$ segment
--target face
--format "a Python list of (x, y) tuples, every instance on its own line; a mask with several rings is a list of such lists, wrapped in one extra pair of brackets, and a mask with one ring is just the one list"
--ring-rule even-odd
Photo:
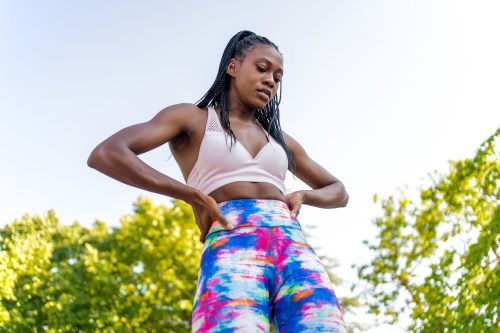
[(276, 94), (283, 76), (283, 59), (279, 52), (273, 47), (265, 45), (259, 45), (246, 52), (244, 58), (240, 60), (232, 59), (227, 69), (227, 73), (232, 77), (230, 89), (230, 97), (239, 99), (245, 105), (253, 109), (258, 109), (262, 108), (269, 103)]

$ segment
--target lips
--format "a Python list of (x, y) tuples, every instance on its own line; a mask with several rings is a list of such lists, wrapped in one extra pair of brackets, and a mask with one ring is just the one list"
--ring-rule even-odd
[(267, 89), (258, 89), (257, 92), (259, 92), (259, 93), (267, 95), (268, 99), (271, 99), (272, 94), (271, 90)]

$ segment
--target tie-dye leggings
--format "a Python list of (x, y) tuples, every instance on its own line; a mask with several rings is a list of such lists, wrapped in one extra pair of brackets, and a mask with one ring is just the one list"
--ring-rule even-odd
[(236, 332), (241, 333), (252, 332), (270, 332), (270, 322), (274, 323), (275, 331), (283, 333), (315, 332), (347, 332), (339, 305), (328, 276), (318, 257), (305, 239), (298, 221), (290, 217), (290, 211), (284, 202), (273, 200), (240, 199), (219, 203), (222, 213), (237, 227), (229, 232), (216, 222), (211, 227), (205, 242), (202, 255), (200, 272), (192, 317), (193, 332), (211, 333), (216, 332)]

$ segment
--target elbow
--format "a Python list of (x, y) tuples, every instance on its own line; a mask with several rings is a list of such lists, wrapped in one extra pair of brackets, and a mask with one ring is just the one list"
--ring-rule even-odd
[(343, 199), (341, 203), (341, 207), (346, 207), (348, 203), (349, 199), (349, 196), (347, 192), (345, 191), (344, 190), (344, 195)]
[(100, 170), (105, 163), (106, 159), (107, 161), (107, 157), (106, 148), (101, 144), (100, 144), (92, 151), (87, 160), (87, 165), (91, 168), (98, 170)]
[(340, 194), (341, 192), (339, 203), (339, 207), (346, 207), (348, 203), (349, 199), (349, 196), (345, 188), (344, 184), (340, 182), (341, 186), (340, 190), (341, 188)]

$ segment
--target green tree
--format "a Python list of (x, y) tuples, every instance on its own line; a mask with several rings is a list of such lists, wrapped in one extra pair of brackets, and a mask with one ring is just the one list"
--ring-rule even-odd
[(44, 216), (25, 216), (0, 230), (0, 332), (189, 332), (192, 306), (202, 245), (198, 240), (199, 235), (189, 205), (175, 200), (172, 207), (154, 205), (151, 200), (140, 198), (135, 205), (134, 213), (123, 218), (120, 228), (109, 228), (99, 220), (90, 230), (75, 223), (70, 226), (61, 226), (53, 211)]
[(376, 242), (368, 245), (375, 253), (374, 259), (368, 264), (358, 268), (359, 278), (367, 284), (370, 297), (368, 302), (371, 312), (382, 316), (385, 321), (396, 322), (400, 316), (409, 315), (411, 322), (408, 329), (413, 332), (500, 332), (500, 128), (481, 145), (473, 158), (450, 162), (449, 171), (445, 174), (434, 173), (430, 175), (428, 184), (421, 187), (419, 198), (414, 200), (402, 192), (381, 201), (382, 216), (375, 219), (378, 233)]

